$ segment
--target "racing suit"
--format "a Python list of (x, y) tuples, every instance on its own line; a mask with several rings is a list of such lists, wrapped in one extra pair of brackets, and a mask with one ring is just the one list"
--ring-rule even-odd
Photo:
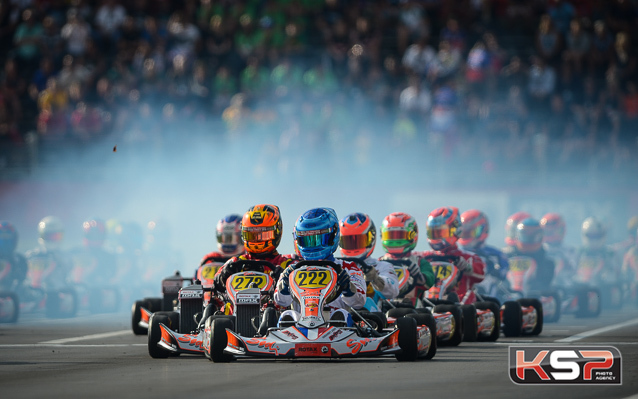
[(536, 269), (528, 278), (524, 283), (524, 290), (526, 294), (532, 291), (536, 291), (549, 289), (551, 287), (555, 273), (555, 262), (547, 253), (543, 247), (540, 247), (537, 251), (529, 252), (520, 251), (518, 248), (514, 248), (509, 257), (516, 257), (516, 256), (533, 258), (536, 264)]
[(274, 281), (277, 281), (282, 271), (291, 261), (290, 256), (280, 254), (276, 251), (270, 253), (261, 255), (249, 254), (251, 253), (233, 257), (218, 269), (214, 277), (214, 290), (225, 295), (226, 289), (225, 283), (230, 276), (241, 271), (231, 266), (235, 262), (241, 260), (257, 260), (266, 261), (272, 264), (274, 268), (265, 267), (264, 272), (271, 275)]
[[(421, 255), (430, 262), (437, 260), (444, 260), (452, 263), (462, 271), (461, 277), (452, 292), (456, 292), (460, 300), (466, 304), (470, 304), (476, 302), (476, 297), (471, 290), (475, 284), (480, 283), (485, 277), (485, 273), (486, 267), (485, 263), (481, 257), (472, 253), (460, 249), (455, 245), (454, 245), (439, 251), (425, 251)], [(466, 294), (469, 296), (463, 300)]]
[(575, 249), (562, 246), (563, 245), (550, 245), (544, 242), (543, 246), (548, 256), (554, 260), (555, 264), (555, 270), (554, 283), (563, 286), (571, 285), (574, 276), (576, 271), (575, 260), (576, 254)]
[(345, 257), (341, 260), (352, 261), (358, 265), (364, 273), (367, 287), (367, 296), (373, 296), (375, 287), (386, 299), (392, 299), (397, 297), (399, 293), (399, 288), (398, 279), (392, 264), (386, 261), (379, 260), (372, 258), (361, 259), (357, 258), (349, 258)]
[(582, 248), (577, 252), (576, 259), (576, 280), (580, 282), (588, 282), (594, 285), (598, 285), (608, 283), (616, 283), (619, 279), (619, 274), (621, 263), (616, 256), (614, 251), (606, 247), (598, 249), (586, 248)]
[(408, 270), (413, 281), (412, 283), (413, 289), (404, 293), (399, 293), (398, 297), (414, 297), (419, 298), (434, 284), (435, 280), (434, 272), (429, 261), (416, 251), (411, 251), (405, 254), (399, 255), (387, 253), (378, 259), (392, 264), (398, 261), (409, 260)]
[(44, 248), (37, 248), (27, 252), (26, 257), (28, 265), (28, 273), (27, 275), (30, 285), (35, 288), (57, 289), (68, 286), (72, 265), (71, 259), (68, 258), (66, 254), (59, 250), (48, 250)]
[[(344, 314), (345, 320), (352, 320), (345, 308), (350, 307), (357, 309), (364, 307), (366, 299), (366, 287), (365, 278), (362, 270), (354, 262), (330, 257), (328, 260), (340, 265), (348, 274), (350, 279), (350, 288), (349, 292), (344, 291), (340, 296), (333, 301), (327, 304), (331, 311), (331, 317), (336, 312), (340, 312)], [(283, 285), (278, 282), (274, 295), (274, 299), (277, 304), (284, 308), (290, 306), (293, 302), (293, 298), (289, 291), (284, 293), (280, 288)], [(289, 315), (297, 322), (299, 318), (298, 309), (293, 308), (293, 310), (288, 310), (282, 313), (282, 319), (285, 315)], [(283, 274), (279, 279), (287, 278), (288, 274)], [(295, 303), (295, 307), (299, 306)]]
[(507, 284), (507, 273), (509, 269), (509, 264), (506, 255), (499, 249), (493, 246), (483, 244), (475, 248), (463, 247), (462, 249), (475, 254), (481, 257), (485, 263), (486, 267), (484, 280), (477, 284), (477, 287), (481, 288), (486, 295), (496, 297), (500, 297), (498, 288), (500, 284)]

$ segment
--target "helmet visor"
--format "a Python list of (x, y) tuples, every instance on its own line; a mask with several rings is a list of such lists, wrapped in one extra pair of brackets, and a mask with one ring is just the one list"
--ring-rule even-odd
[(235, 233), (220, 233), (222, 234), (217, 234), (217, 239), (218, 243), (223, 244), (235, 244), (234, 237), (235, 239)]
[(479, 238), (483, 232), (484, 230), (484, 225), (480, 225), (473, 228), (463, 228), (461, 232), (460, 238), (463, 239), (472, 239)]
[(383, 241), (394, 240), (409, 240), (408, 235), (409, 233), (405, 230), (383, 230), (381, 234), (382, 238)]
[(42, 235), (42, 239), (48, 242), (57, 242), (62, 241), (64, 234), (63, 232), (53, 232), (51, 233), (45, 233)]
[[(245, 242), (264, 241), (272, 240), (275, 238), (275, 234), (274, 227), (269, 227), (265, 228), (246, 228), (242, 229), (241, 236), (242, 234), (242, 238)], [(233, 243), (231, 241), (225, 243)]]
[(430, 239), (444, 239), (454, 237), (456, 233), (456, 227), (450, 227), (446, 225), (442, 225), (444, 226), (430, 227), (427, 228), (427, 237)]
[(597, 231), (598, 232), (588, 232), (584, 234), (588, 239), (597, 240), (601, 239), (605, 237), (605, 234), (606, 233)]
[(317, 230), (303, 231), (299, 231), (295, 232), (295, 237), (297, 245), (301, 248), (310, 249), (308, 248), (323, 247), (329, 246), (333, 244), (334, 234), (332, 227), (327, 229)]
[(359, 234), (357, 235), (341, 235), (339, 245), (342, 249), (347, 250), (352, 250), (366, 248), (371, 244), (371, 234)]

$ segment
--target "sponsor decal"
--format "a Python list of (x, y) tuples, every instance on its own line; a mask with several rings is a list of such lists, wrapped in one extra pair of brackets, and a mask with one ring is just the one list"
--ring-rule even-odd
[(295, 356), (300, 357), (329, 357), (331, 353), (331, 348), (330, 344), (314, 343), (300, 343), (295, 345)]
[(202, 298), (203, 296), (203, 291), (182, 291), (179, 293), (179, 297), (180, 299), (185, 298)]
[(247, 345), (256, 346), (259, 348), (262, 348), (269, 352), (275, 352), (275, 354), (278, 354), (278, 347), (275, 342), (266, 342), (263, 338), (259, 339), (255, 338), (251, 338), (244, 341)]
[(362, 348), (368, 344), (371, 340), (367, 338), (362, 338), (364, 339), (355, 340), (357, 339), (351, 339), (346, 342), (347, 347), (352, 348), (351, 353), (353, 354), (357, 354)]
[(260, 294), (256, 293), (254, 294), (238, 293), (236, 297), (236, 303), (239, 304), (259, 304), (260, 302)]
[(509, 372), (511, 380), (517, 384), (579, 384), (583, 385), (612, 384), (621, 384), (622, 370), (620, 350), (611, 346), (551, 346), (547, 347), (539, 346), (509, 346)]
[(343, 332), (343, 330), (341, 329), (335, 329), (335, 331), (330, 335), (328, 337), (329, 340), (332, 341), (342, 334)]
[(282, 333), (290, 338), (295, 340), (299, 338), (297, 335), (292, 332), (288, 330), (283, 330)]
[(182, 343), (184, 343), (190, 346), (194, 346), (201, 349), (203, 348), (203, 342), (198, 337), (194, 337), (186, 335), (181, 336), (177, 337), (177, 340)]

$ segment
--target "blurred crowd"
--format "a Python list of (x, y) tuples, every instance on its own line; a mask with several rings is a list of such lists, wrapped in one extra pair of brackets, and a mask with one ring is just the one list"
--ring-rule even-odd
[(549, 179), (558, 172), (626, 175), (629, 183), (638, 167), (638, 100), (636, 59), (638, 38), (638, 5), (632, 0), (420, 0), (353, 1), (345, 0), (131, 0), (6, 0), (0, 6), (0, 152), (0, 169), (57, 162), (56, 154), (71, 150), (77, 154), (99, 143), (109, 142), (135, 159), (143, 155), (160, 162), (176, 149), (202, 146), (236, 149), (250, 142), (256, 176), (273, 171), (283, 176), (301, 173), (311, 149), (338, 171), (342, 167), (364, 170), (381, 158), (390, 165), (395, 160), (418, 159), (417, 167), (445, 162), (447, 171), (471, 171), (485, 175), (506, 171), (532, 171)]

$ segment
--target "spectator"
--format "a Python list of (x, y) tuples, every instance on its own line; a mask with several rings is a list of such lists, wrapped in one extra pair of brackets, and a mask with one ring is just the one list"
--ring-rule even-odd
[(22, 14), (22, 23), (19, 24), (14, 35), (15, 50), (16, 56), (22, 67), (26, 69), (27, 73), (32, 73), (38, 65), (40, 53), (40, 46), (42, 42), (43, 34), (43, 29), (41, 24), (36, 21), (32, 9), (25, 9)]
[(528, 91), (530, 98), (530, 104), (533, 112), (537, 112), (537, 115), (543, 115), (547, 110), (548, 101), (556, 86), (556, 74), (554, 70), (551, 66), (546, 65), (543, 59), (539, 57), (533, 57), (532, 65), (529, 71), (528, 87)]
[(126, 15), (126, 9), (115, 0), (104, 0), (103, 4), (98, 9), (95, 16), (95, 23), (102, 47), (106, 50), (111, 53), (115, 51), (115, 43), (119, 40), (121, 33), (121, 28), (125, 21)]
[(569, 32), (568, 31), (566, 38), (566, 47), (563, 53), (563, 66), (568, 68), (579, 76), (584, 72), (584, 63), (590, 48), (590, 38), (588, 33), (583, 31), (581, 23), (578, 19), (571, 20)]
[(433, 66), (436, 60), (436, 53), (432, 46), (429, 43), (429, 36), (423, 36), (419, 38), (417, 42), (409, 46), (405, 52), (402, 59), (402, 64), (408, 73), (415, 73), (423, 77), (427, 76), (430, 70)]
[(554, 66), (558, 63), (560, 54), (562, 49), (562, 37), (558, 31), (554, 27), (551, 19), (549, 15), (542, 15), (536, 36), (536, 49), (539, 57), (541, 57), (546, 64)]
[(74, 56), (82, 56), (86, 51), (91, 32), (90, 26), (78, 15), (77, 10), (72, 8), (67, 13), (67, 23), (62, 27), (61, 36), (66, 42), (67, 50), (68, 53)]

